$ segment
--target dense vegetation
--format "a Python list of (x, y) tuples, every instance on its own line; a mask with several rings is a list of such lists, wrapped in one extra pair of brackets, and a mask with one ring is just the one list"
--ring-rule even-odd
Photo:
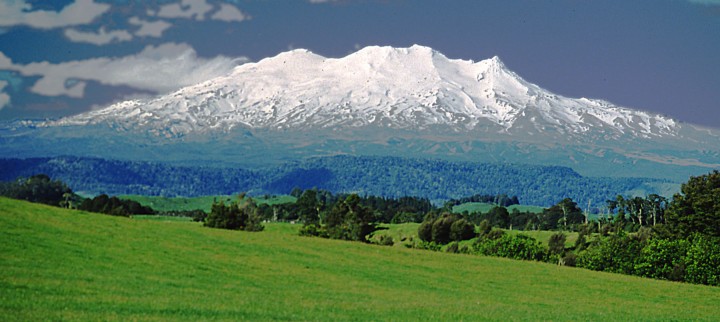
[(518, 197), (514, 196), (510, 197), (506, 194), (490, 195), (477, 194), (472, 196), (455, 199), (452, 199), (446, 202), (446, 206), (450, 207), (459, 205), (467, 203), (492, 203), (501, 206), (506, 207), (520, 204)]
[(110, 197), (107, 195), (103, 194), (90, 199), (86, 199), (79, 205), (78, 209), (92, 212), (101, 213), (117, 216), (123, 216), (128, 217), (131, 215), (146, 215), (155, 214), (155, 212), (152, 208), (144, 206), (137, 202), (129, 200), (123, 200), (116, 197)]
[(715, 320), (720, 314), (720, 288), (660, 281), (613, 274), (605, 274), (541, 263), (480, 256), (463, 256), (395, 247), (387, 247), (298, 236), (298, 225), (270, 222), (262, 233), (249, 233), (205, 228), (192, 222), (133, 220), (58, 208), (0, 198), (0, 316), (6, 321), (42, 321), (165, 320), (169, 321), (248, 320), (334, 321), (383, 320), (407, 321), (420, 320), (458, 321), (501, 320), (579, 320), (586, 321), (639, 320)]
[(12, 182), (0, 183), (0, 196), (67, 208), (74, 208), (94, 212), (127, 217), (134, 214), (154, 214), (155, 212), (152, 208), (144, 206), (137, 202), (130, 200), (126, 200), (115, 197), (110, 197), (104, 194), (88, 199), (83, 198), (74, 193), (66, 184), (58, 180), (53, 180), (48, 176), (44, 174), (40, 174), (25, 178), (20, 178)]
[(590, 201), (598, 203), (629, 191), (640, 193), (666, 193), (658, 188), (669, 184), (660, 180), (637, 178), (610, 178), (582, 177), (569, 168), (505, 164), (472, 163), (385, 157), (363, 157), (338, 156), (310, 159), (273, 168), (252, 170), (232, 168), (187, 167), (159, 163), (118, 161), (88, 158), (66, 157), (26, 159), (0, 159), (0, 182), (41, 173), (63, 180), (77, 191), (112, 194), (130, 194), (176, 196), (228, 195), (245, 191), (254, 195), (271, 194), (287, 194), (297, 187), (304, 189), (317, 188), (335, 193), (352, 193), (396, 198), (415, 196), (440, 202), (478, 194), (494, 196), (501, 194), (516, 196), (521, 204), (549, 206), (564, 198), (570, 198), (584, 204)]
[(238, 201), (225, 205), (223, 201), (218, 202), (213, 204), (211, 211), (204, 220), (204, 225), (208, 227), (234, 230), (255, 231), (262, 231), (264, 227), (261, 222), (261, 218), (258, 213), (258, 208), (256, 203), (244, 194), (241, 194)]
[[(583, 212), (571, 199), (565, 199), (534, 217), (530, 216), (527, 225), (547, 230), (576, 231), (580, 234), (573, 247), (565, 248), (565, 236), (561, 232), (550, 237), (547, 250), (542, 250), (532, 238), (520, 234), (511, 236), (496, 230), (490, 230), (490, 226), (501, 226), (511, 219), (489, 222), (495, 218), (492, 213), (504, 213), (496, 207), (479, 226), (479, 234), (473, 246), (459, 249), (464, 252), (521, 259), (546, 260), (595, 270), (654, 278), (720, 286), (720, 172), (715, 171), (709, 174), (692, 178), (682, 186), (682, 193), (676, 194), (671, 202), (655, 194), (644, 198), (627, 198), (620, 196), (607, 201), (607, 214), (594, 220), (589, 220), (587, 212)], [(426, 226), (430, 223), (425, 221), (418, 230), (419, 237), (425, 242), (448, 243), (448, 239), (427, 238)], [(440, 248), (421, 244), (423, 248), (436, 249)], [(458, 250), (457, 245), (448, 249)]]
[(71, 189), (64, 183), (58, 180), (53, 180), (48, 176), (44, 174), (40, 174), (25, 178), (20, 178), (11, 182), (0, 182), (0, 196), (4, 196), (15, 199), (24, 200), (37, 203), (41, 203), (54, 206), (65, 206), (70, 207), (72, 201), (77, 200)]

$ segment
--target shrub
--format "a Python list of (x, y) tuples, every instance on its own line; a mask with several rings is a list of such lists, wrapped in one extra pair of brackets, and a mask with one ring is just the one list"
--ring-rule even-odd
[(445, 250), (448, 253), (458, 253), (459, 251), (459, 243), (457, 242), (452, 242), (454, 243), (450, 243)]
[(489, 221), (486, 219), (482, 221), (481, 221), (478, 226), (478, 237), (482, 238), (486, 236), (487, 234), (491, 232), (492, 228)]
[(651, 239), (641, 251), (638, 262), (635, 266), (635, 274), (640, 276), (652, 278), (679, 281), (684, 281), (686, 255), (690, 245), (689, 241), (683, 240)]
[(455, 241), (469, 240), (475, 237), (475, 226), (471, 223), (465, 219), (458, 219), (451, 224), (450, 231), (450, 240)]
[(130, 200), (123, 200), (116, 197), (110, 197), (104, 194), (103, 194), (91, 199), (87, 199), (82, 202), (78, 208), (78, 209), (92, 212), (101, 213), (117, 216), (123, 216), (127, 217), (131, 215), (146, 214), (155, 214), (155, 212), (152, 208), (141, 206), (138, 202)]
[(432, 241), (432, 230), (433, 222), (431, 221), (425, 221), (419, 226), (418, 231), (418, 237), (423, 241), (429, 242)]
[(441, 244), (447, 244), (450, 240), (450, 229), (452, 224), (455, 220), (454, 215), (449, 214), (445, 214), (434, 221), (432, 227), (432, 241)]
[(612, 235), (608, 237), (601, 237), (594, 241), (589, 248), (577, 255), (577, 266), (594, 270), (633, 275), (643, 244), (641, 240), (630, 235), (621, 234), (617, 235)]
[(485, 236), (481, 239), (495, 240), (501, 238), (505, 235), (506, 235), (505, 231), (504, 231), (500, 229), (492, 229), (491, 231), (484, 235)]
[(445, 213), (438, 217), (432, 216), (426, 216), (426, 218), (418, 229), (418, 235), (421, 240), (428, 242), (434, 242), (440, 244), (446, 244), (452, 241), (459, 241), (471, 239), (476, 235), (474, 225), (461, 216), (456, 214)]
[(475, 243), (476, 252), (482, 255), (503, 257), (522, 260), (532, 260), (541, 261), (545, 259), (546, 255), (546, 249), (536, 240), (529, 236), (521, 234), (514, 235), (504, 234), (495, 239), (484, 238)]
[(394, 241), (392, 237), (393, 236), (385, 235), (380, 235), (378, 239), (375, 243), (375, 244), (383, 246), (392, 246), (394, 245)]
[(391, 220), (391, 223), (394, 224), (408, 223), (415, 222), (421, 222), (423, 217), (415, 213), (407, 212), (397, 212), (393, 217)]
[(562, 259), (563, 264), (566, 266), (574, 267), (576, 266), (577, 258), (576, 254), (571, 252), (568, 252)]
[(716, 286), (720, 286), (720, 238), (713, 238), (697, 234), (693, 239), (687, 253), (685, 273), (685, 281), (693, 283), (703, 284)]
[(559, 232), (554, 234), (549, 238), (548, 245), (548, 249), (550, 254), (561, 258), (565, 251), (566, 234)]
[(326, 237), (322, 228), (319, 224), (302, 224), (304, 225), (300, 228), (299, 233), (302, 236), (311, 236)]

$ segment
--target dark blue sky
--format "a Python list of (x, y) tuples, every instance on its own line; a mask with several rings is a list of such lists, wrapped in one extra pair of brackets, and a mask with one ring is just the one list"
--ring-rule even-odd
[(405, 47), (415, 44), (430, 46), (451, 58), (479, 60), (498, 55), (508, 67), (526, 79), (558, 94), (571, 97), (601, 98), (623, 106), (660, 113), (682, 121), (720, 128), (720, 0), (572, 1), (433, 1), (373, 0), (300, 1), (223, 1), (201, 0), (162, 1), (0, 1), (0, 119), (57, 117), (81, 112), (123, 99), (162, 93), (225, 73), (235, 65), (264, 58), (292, 48), (304, 48), (329, 57), (341, 57), (367, 45), (387, 45)]

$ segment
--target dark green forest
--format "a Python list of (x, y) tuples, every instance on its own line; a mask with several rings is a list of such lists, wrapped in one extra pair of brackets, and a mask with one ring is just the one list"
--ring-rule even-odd
[(316, 188), (337, 193), (356, 193), (360, 195), (399, 198), (406, 196), (416, 196), (438, 202), (478, 195), (497, 195), (518, 196), (516, 202), (527, 205), (550, 206), (567, 197), (583, 203), (591, 200), (595, 205), (630, 190), (661, 194), (657, 187), (669, 183), (661, 180), (641, 178), (583, 177), (569, 168), (507, 164), (494, 164), (384, 157), (363, 157), (337, 156), (311, 159), (265, 169), (249, 169), (210, 167), (187, 167), (160, 163), (123, 161), (72, 157), (21, 159), (0, 159), (0, 181), (9, 181), (42, 173), (63, 181), (76, 190), (95, 195), (104, 193), (110, 195), (130, 194), (168, 196), (193, 196), (234, 194), (245, 191), (254, 195), (266, 194), (289, 194), (294, 188), (307, 189)]

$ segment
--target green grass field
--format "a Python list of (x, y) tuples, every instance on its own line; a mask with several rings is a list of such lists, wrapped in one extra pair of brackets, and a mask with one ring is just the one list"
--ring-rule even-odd
[[(418, 240), (418, 234), (417, 232), (420, 224), (416, 223), (406, 223), (404, 224), (381, 224), (380, 226), (382, 229), (375, 232), (371, 240), (377, 240), (380, 235), (392, 236), (396, 247), (405, 247), (404, 244), (412, 244), (412, 240)], [(551, 236), (557, 232), (553, 231), (535, 231), (531, 230), (527, 231), (517, 230), (504, 230), (510, 234), (524, 234), (536, 239), (538, 241), (545, 245), (547, 245)], [(576, 232), (565, 232), (566, 236), (566, 247), (570, 247), (574, 246), (579, 234)], [(467, 242), (463, 242), (463, 244), (467, 244)]]
[[(471, 202), (458, 205), (453, 207), (452, 211), (455, 213), (463, 213), (465, 210), (469, 213), (477, 212), (481, 212), (486, 213), (495, 206), (495, 204), (474, 202)], [(541, 213), (544, 208), (539, 206), (519, 205), (511, 205), (513, 206), (506, 207), (511, 214), (513, 210), (516, 209), (521, 212)]]
[[(213, 196), (193, 197), (169, 197), (151, 196), (129, 195), (122, 195), (118, 198), (133, 200), (144, 206), (148, 206), (157, 211), (186, 210), (193, 210), (200, 209), (209, 212), (214, 201), (236, 201), (238, 196), (232, 195)], [(265, 203), (269, 205), (295, 202), (296, 198), (286, 195), (276, 196), (266, 199), (263, 197), (252, 198), (259, 204)]]
[(268, 224), (266, 231), (255, 233), (211, 229), (192, 222), (142, 220), (71, 211), (0, 198), (0, 321), (70, 320), (372, 320), (623, 320), (716, 320), (720, 313), (720, 288), (667, 282), (596, 272), (541, 263), (475, 256), (451, 254), (296, 236), (297, 226), (288, 224)]

